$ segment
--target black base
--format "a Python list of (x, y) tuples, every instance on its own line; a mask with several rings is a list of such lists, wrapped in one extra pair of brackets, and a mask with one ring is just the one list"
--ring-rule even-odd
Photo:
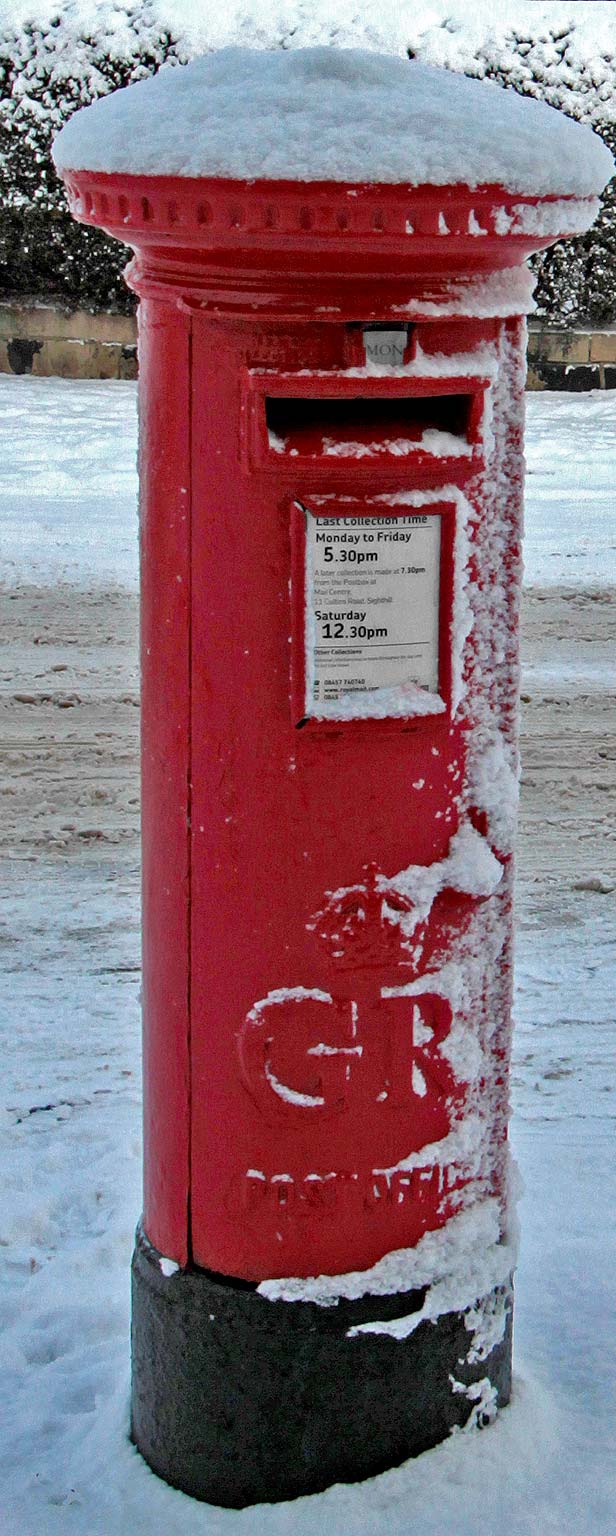
[(322, 1306), (307, 1302), (268, 1301), (251, 1285), (187, 1268), (165, 1278), (158, 1254), (139, 1230), (133, 1261), (132, 1382), (132, 1439), (152, 1469), (172, 1485), (199, 1499), (234, 1508), (319, 1492), (336, 1482), (354, 1482), (375, 1475), (438, 1443), (472, 1416), (481, 1423), (481, 1394), (471, 1397), (462, 1389), (488, 1377), (499, 1407), (509, 1402), (511, 1383), (511, 1290), (500, 1287), (493, 1295), (507, 1297), (507, 1323), (503, 1338), (485, 1359), (469, 1365), (472, 1337), (460, 1312), (423, 1322), (403, 1341), (380, 1332), (348, 1337), (348, 1329), (362, 1323), (405, 1317), (423, 1306), (424, 1290)]

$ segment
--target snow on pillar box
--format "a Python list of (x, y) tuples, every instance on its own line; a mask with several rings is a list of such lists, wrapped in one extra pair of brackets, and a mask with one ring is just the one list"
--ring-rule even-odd
[[(524, 315), (533, 306), (525, 256), (591, 223), (612, 157), (591, 131), (498, 87), (371, 54), (319, 49), (271, 54), (228, 49), (103, 99), (68, 123), (54, 150), (74, 214), (134, 247), (128, 278), (140, 296), (143, 656), (143, 800), (146, 1155), (144, 1233), (166, 1258), (260, 1285), (259, 1298), (319, 1299), (324, 1277), (329, 1297), (389, 1294), (415, 1290), (415, 1329), (426, 1286), (450, 1277), (448, 1310), (462, 1314), (508, 1277), (506, 1136), (511, 964), (511, 854), (516, 805), (517, 642), (523, 461)], [(317, 1487), (322, 1470), (303, 1471), (283, 1492)], [(455, 1399), (459, 1423), (472, 1411), (464, 1385)], [(400, 1453), (385, 1449), (380, 1465), (420, 1446), (409, 1433)], [(365, 1446), (348, 1475), (373, 1470)]]

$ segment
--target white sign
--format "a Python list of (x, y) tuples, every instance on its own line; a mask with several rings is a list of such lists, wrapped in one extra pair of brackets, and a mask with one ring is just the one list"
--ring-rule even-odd
[(399, 367), (403, 365), (408, 336), (406, 327), (395, 329), (372, 329), (364, 327), (363, 334), (366, 362), (391, 367)]
[(439, 663), (439, 595), (441, 516), (412, 512), (402, 515), (327, 517), (307, 514), (307, 646), (307, 712), (321, 704), (411, 683), (437, 695)]

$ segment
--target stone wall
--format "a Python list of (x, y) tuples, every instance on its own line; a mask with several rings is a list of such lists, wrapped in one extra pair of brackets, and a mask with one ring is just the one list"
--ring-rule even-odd
[(31, 374), (42, 377), (107, 378), (134, 379), (137, 375), (137, 327), (135, 317), (107, 313), (91, 314), (85, 311), (64, 312), (45, 306), (22, 307), (0, 306), (0, 373)]
[(601, 330), (571, 330), (533, 325), (529, 329), (527, 389), (536, 390), (552, 389), (557, 390), (581, 391), (616, 387), (616, 328)]
[[(66, 312), (43, 306), (20, 307), (0, 306), (0, 373), (31, 374), (42, 377), (105, 378), (134, 379), (137, 375), (137, 325), (133, 316), (82, 311)], [(562, 329), (535, 324), (529, 328), (528, 388), (579, 391), (601, 388), (616, 388), (616, 328), (599, 331)]]

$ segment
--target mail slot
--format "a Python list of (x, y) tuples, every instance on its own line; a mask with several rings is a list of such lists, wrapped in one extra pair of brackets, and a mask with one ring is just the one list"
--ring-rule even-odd
[[(244, 383), (243, 446), (247, 467), (270, 466), (275, 473), (285, 459), (295, 459), (348, 477), (349, 468), (366, 478), (377, 461), (385, 465), (403, 457), (415, 470), (424, 471), (428, 482), (434, 479), (435, 460), (439, 460), (439, 473), (450, 459), (457, 474), (469, 475), (480, 461), (486, 380), (479, 378), (430, 378), (398, 376), (395, 368), (362, 378), (360, 387), (353, 368), (306, 379), (299, 370), (295, 378), (282, 373), (278, 378), (250, 369)], [(345, 338), (346, 347), (356, 349), (356, 333), (350, 328)], [(360, 355), (364, 361), (371, 349), (364, 340)]]
[(436, 396), (352, 397), (313, 399), (298, 397), (266, 397), (265, 402), (269, 446), (273, 451), (298, 456), (373, 458), (386, 453), (403, 457), (418, 452), (456, 455), (471, 451), (468, 433), (473, 397), (465, 395)]
[[(61, 163), (73, 213), (134, 247), (128, 279), (139, 295), (141, 529), (145, 1192), (134, 1262), (132, 1436), (153, 1468), (185, 1491), (228, 1505), (292, 1496), (376, 1472), (439, 1441), (454, 1427), (489, 1420), (510, 1395), (512, 1271), (507, 1134), (512, 952), (512, 848), (517, 796), (517, 712), (525, 314), (532, 302), (525, 256), (592, 219), (590, 199), (523, 190), (516, 157), (507, 186), (372, 181), (127, 171), (120, 128), (90, 170), (77, 119)], [(303, 91), (347, 89), (345, 56), (318, 50), (298, 59), (262, 56), (263, 72), (307, 70)], [(206, 59), (134, 90), (164, 101), (192, 77), (258, 68), (252, 55)], [(352, 55), (368, 93), (404, 63)], [(87, 109), (112, 130), (130, 90)], [(504, 112), (534, 109), (503, 94)], [(457, 83), (435, 74), (438, 90), (455, 95)], [(441, 132), (432, 111), (425, 133)]]

